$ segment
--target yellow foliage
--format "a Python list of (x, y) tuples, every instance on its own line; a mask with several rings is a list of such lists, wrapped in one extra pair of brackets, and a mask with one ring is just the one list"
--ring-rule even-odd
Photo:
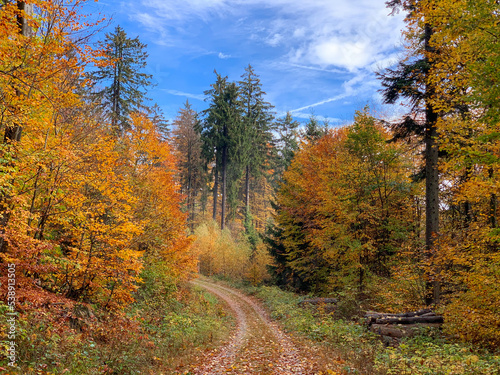
[(200, 261), (199, 266), (201, 272), (209, 276), (216, 275), (227, 277), (233, 279), (241, 280), (248, 268), (249, 263), (250, 249), (247, 243), (235, 239), (228, 228), (221, 231), (216, 222), (210, 221), (199, 226), (195, 231), (196, 240), (193, 244), (195, 251), (199, 256)]
[(258, 243), (254, 254), (250, 257), (248, 270), (245, 274), (246, 279), (252, 283), (253, 286), (258, 285), (270, 279), (270, 276), (268, 271), (267, 266), (271, 264), (272, 260), (270, 255), (267, 250), (264, 244), (260, 242)]

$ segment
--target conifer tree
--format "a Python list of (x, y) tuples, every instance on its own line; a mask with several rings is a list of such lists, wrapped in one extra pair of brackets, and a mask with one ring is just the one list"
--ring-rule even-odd
[(298, 129), (300, 125), (299, 121), (294, 120), (290, 112), (287, 112), (285, 117), (277, 119), (275, 122), (274, 127), (276, 131), (276, 136), (273, 141), (272, 156), (272, 164), (273, 174), (271, 182), (272, 185), (275, 190), (278, 188), (278, 184), (282, 179), (283, 174), (290, 165), (293, 158), (299, 147), (299, 137), (300, 135)]
[(239, 91), (237, 85), (233, 82), (228, 82), (228, 77), (222, 77), (219, 73), (215, 72), (217, 78), (215, 83), (211, 85), (212, 89), (206, 91), (205, 94), (210, 102), (209, 108), (202, 113), (206, 116), (201, 124), (201, 138), (203, 142), (203, 153), (206, 159), (213, 163), (214, 175), (213, 202), (214, 206), (213, 211), (213, 218), (216, 219), (216, 209), (218, 193), (218, 177), (221, 176), (222, 190), (221, 215), (221, 229), (224, 229), (226, 220), (226, 205), (228, 186), (231, 187), (238, 173), (230, 173), (230, 167), (234, 167), (241, 142), (242, 131), (241, 130), (241, 104), (239, 100)]
[(241, 102), (243, 109), (243, 140), (240, 153), (241, 163), (245, 169), (245, 213), (247, 220), (250, 213), (250, 179), (259, 175), (264, 169), (269, 157), (267, 147), (272, 140), (272, 124), (273, 118), (272, 109), (272, 105), (264, 100), (265, 93), (262, 89), (259, 76), (255, 74), (253, 67), (249, 64), (245, 71), (239, 84)]
[(311, 114), (308, 122), (302, 132), (302, 136), (309, 142), (314, 142), (316, 141), (326, 134), (327, 124), (321, 125), (319, 121), (315, 115)]
[(189, 214), (188, 218), (192, 231), (194, 228), (195, 217), (196, 211), (196, 201), (198, 194), (203, 187), (204, 183), (204, 172), (202, 156), (202, 143), (200, 135), (196, 128), (198, 124), (197, 114), (191, 107), (189, 101), (186, 101), (184, 108), (180, 109), (178, 115), (174, 121), (173, 138), (177, 153), (177, 157), (180, 175), (181, 191), (186, 197), (186, 208)]
[[(435, 86), (429, 78), (429, 73), (435, 61), (430, 59), (430, 55), (436, 56), (435, 46), (431, 46), (433, 28), (426, 20), (419, 1), (391, 0), (386, 4), (395, 11), (402, 9), (408, 11), (407, 22), (411, 28), (416, 27), (418, 37), (412, 32), (408, 32), (407, 37), (410, 43), (409, 49), (412, 59), (406, 60), (399, 63), (396, 69), (387, 69), (385, 73), (381, 74), (385, 103), (392, 104), (402, 98), (410, 101), (412, 115), (408, 115), (401, 123), (393, 125), (398, 137), (406, 137), (414, 135), (420, 135), (425, 146), (424, 157), (425, 167), (426, 195), (426, 256), (430, 259), (435, 251), (435, 244), (439, 229), (439, 172), (438, 168), (439, 154), (439, 148), (437, 143), (438, 133), (437, 128), (438, 114), (433, 105), (432, 100), (435, 95)], [(439, 285), (435, 279), (432, 286), (429, 280), (428, 303), (436, 303), (439, 299)]]
[(121, 135), (123, 131), (130, 128), (130, 121), (129, 116), (131, 112), (144, 108), (144, 102), (146, 98), (147, 89), (151, 84), (151, 76), (143, 72), (148, 55), (146, 51), (146, 45), (140, 42), (138, 37), (131, 39), (120, 26), (117, 26), (113, 33), (107, 33), (104, 40), (99, 43), (104, 52), (102, 62), (96, 71), (91, 73), (90, 77), (94, 82), (95, 91), (91, 96), (99, 100), (109, 118), (114, 131), (117, 135)]

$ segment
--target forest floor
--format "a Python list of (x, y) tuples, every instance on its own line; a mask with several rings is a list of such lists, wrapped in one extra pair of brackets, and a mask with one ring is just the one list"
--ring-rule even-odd
[(290, 337), (281, 330), (277, 323), (271, 320), (268, 314), (259, 301), (252, 297), (247, 296), (232, 288), (213, 283), (207, 279), (199, 279), (192, 282), (197, 286), (201, 287), (225, 301), (236, 317), (237, 322), (235, 331), (226, 345), (207, 353), (190, 369), (189, 374), (257, 374), (261, 375), (270, 374), (316, 374), (320, 372), (316, 361), (312, 360), (313, 353), (307, 352), (303, 347), (299, 350)]

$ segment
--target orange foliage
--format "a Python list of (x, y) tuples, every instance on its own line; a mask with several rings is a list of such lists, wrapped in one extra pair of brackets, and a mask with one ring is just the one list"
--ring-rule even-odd
[(390, 135), (365, 112), (358, 112), (352, 126), (331, 131), (315, 143), (303, 144), (284, 175), (284, 183), (277, 194), (278, 212), (276, 220), (282, 230), (281, 243), (284, 248), (287, 265), (300, 280), (302, 288), (325, 292), (356, 289), (359, 297), (363, 295), (371, 277), (387, 277), (391, 274), (392, 257), (409, 237), (412, 220), (410, 170), (404, 162), (402, 145), (386, 143)]
[(79, 21), (77, 10), (83, 2), (78, 0), (71, 2), (35, 1), (37, 15), (23, 14), (32, 29), (31, 35), (20, 35), (17, 23), (18, 7), (10, 3), (0, 8), (0, 121), (3, 129), (22, 128), (22, 139), (0, 144), (0, 260), (2, 295), (6, 293), (6, 264), (15, 263), (18, 303), (42, 304), (65, 296), (74, 300), (97, 303), (109, 309), (118, 309), (133, 301), (132, 294), (137, 288), (145, 258), (158, 262), (167, 262), (176, 280), (187, 277), (195, 268), (195, 261), (189, 250), (191, 239), (185, 235), (185, 216), (179, 209), (181, 198), (175, 178), (175, 164), (168, 145), (162, 142), (152, 123), (143, 115), (135, 115), (131, 131), (120, 139), (113, 136), (109, 124), (103, 124), (94, 109), (81, 98), (78, 92), (84, 89), (83, 69), (99, 52), (90, 50), (87, 45), (74, 43), (72, 34), (89, 25)]

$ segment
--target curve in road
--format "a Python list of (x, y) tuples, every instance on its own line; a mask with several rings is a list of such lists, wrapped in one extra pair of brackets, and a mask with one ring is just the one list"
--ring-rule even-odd
[(314, 374), (313, 365), (309, 360), (303, 357), (289, 337), (269, 317), (267, 313), (261, 305), (253, 299), (233, 289), (204, 280), (194, 280), (194, 284), (205, 289), (225, 301), (234, 312), (237, 322), (237, 327), (229, 343), (217, 351), (209, 354), (202, 365), (192, 369), (191, 373), (196, 375), (209, 374), (248, 374), (305, 375)]

